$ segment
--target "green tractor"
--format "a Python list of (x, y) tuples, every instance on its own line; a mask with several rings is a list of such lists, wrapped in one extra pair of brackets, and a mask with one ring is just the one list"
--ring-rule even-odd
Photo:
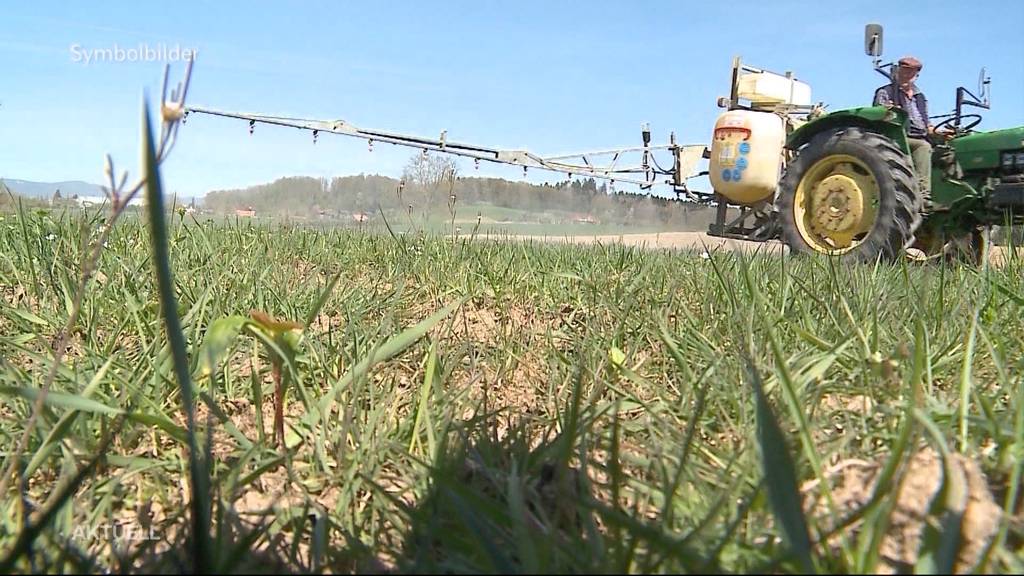
[[(965, 107), (989, 108), (987, 89), (989, 81), (982, 70), (977, 96), (963, 87), (957, 88), (956, 107), (935, 128), (950, 135), (933, 139), (931, 190), (925, 190), (915, 170), (907, 135), (908, 113), (898, 107), (872, 106), (841, 110), (826, 114), (808, 101), (798, 102), (799, 85), (787, 72), (784, 82), (771, 82), (782, 77), (740, 65), (737, 60), (733, 69), (733, 95), (726, 103), (731, 109), (718, 120), (711, 152), (710, 177), (718, 195), (741, 210), (738, 217), (728, 221), (721, 201), (718, 218), (709, 231), (713, 235), (761, 240), (780, 237), (793, 253), (821, 253), (858, 261), (899, 258), (907, 254), (921, 259), (959, 253), (977, 261), (985, 251), (992, 226), (1024, 223), (1024, 127), (985, 132), (971, 130), (982, 120), (979, 114), (964, 114)], [(865, 51), (874, 58), (875, 69), (894, 82), (894, 64), (880, 65), (882, 27), (872, 24), (866, 27)], [(755, 150), (773, 149), (781, 143), (783, 172), (776, 186), (771, 185), (772, 162), (759, 171)], [(759, 95), (777, 93), (780, 85), (785, 96), (775, 99)], [(745, 80), (748, 105), (739, 106)], [(781, 123), (769, 119), (770, 114), (782, 119)], [(768, 87), (759, 90), (754, 81)]]

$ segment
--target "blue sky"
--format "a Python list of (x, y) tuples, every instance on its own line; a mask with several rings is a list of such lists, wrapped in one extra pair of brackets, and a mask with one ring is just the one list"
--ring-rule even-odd
[[(45, 181), (80, 180), (102, 182), (103, 153), (110, 152), (118, 166), (137, 172), (140, 104), (144, 89), (156, 96), (163, 68), (159, 62), (76, 62), (75, 50), (138, 46), (196, 48), (198, 55), (189, 101), (209, 107), (328, 119), (341, 118), (360, 126), (436, 137), (445, 128), (451, 140), (551, 154), (637, 145), (641, 122), (650, 122), (656, 143), (666, 143), (672, 130), (683, 143), (707, 143), (717, 113), (715, 98), (727, 94), (731, 58), (737, 54), (750, 64), (777, 71), (793, 70), (830, 109), (865, 104), (881, 81), (863, 52), (863, 25), (871, 21), (884, 24), (887, 59), (913, 54), (925, 63), (919, 84), (929, 97), (932, 115), (952, 109), (956, 85), (974, 88), (981, 65), (992, 75), (992, 106), (979, 130), (1024, 125), (1024, 1), (891, 1), (627, 2), (361, 1), (357, 2), (175, 2), (3, 2), (0, 59), (0, 177)], [(379, 144), (371, 154), (363, 140), (326, 136), (314, 147), (308, 133), (265, 126), (250, 137), (244, 122), (194, 116), (185, 127), (165, 171), (166, 189), (186, 195), (265, 182), (286, 175), (337, 176), (363, 172), (398, 176), (413, 151)], [(463, 163), (462, 173), (521, 178), (519, 169)], [(530, 181), (565, 177), (531, 172)]]

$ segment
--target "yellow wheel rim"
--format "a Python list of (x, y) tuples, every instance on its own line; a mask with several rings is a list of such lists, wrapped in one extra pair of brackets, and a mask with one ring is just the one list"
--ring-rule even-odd
[(865, 163), (851, 155), (830, 155), (814, 163), (800, 181), (796, 189), (793, 209), (797, 228), (804, 241), (816, 251), (828, 254), (843, 254), (856, 248), (867, 236), (873, 227), (876, 219), (880, 197), (879, 186), (871, 171)]

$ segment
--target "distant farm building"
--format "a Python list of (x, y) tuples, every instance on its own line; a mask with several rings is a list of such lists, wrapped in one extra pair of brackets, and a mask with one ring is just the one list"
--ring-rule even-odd
[(251, 207), (249, 207), (245, 209), (236, 209), (234, 214), (238, 217), (256, 217), (256, 211)]
[(574, 223), (583, 224), (599, 224), (600, 220), (591, 214), (574, 214), (572, 218)]
[[(109, 204), (110, 200), (105, 196), (81, 196), (75, 195), (70, 199), (79, 206), (84, 208), (103, 205), (105, 203)], [(135, 206), (140, 207), (145, 205), (145, 198), (135, 197), (126, 204), (129, 206)], [(60, 200), (59, 196), (55, 194), (53, 199), (51, 199), (51, 204)]]
[(86, 207), (91, 206), (100, 205), (107, 201), (107, 198), (103, 196), (77, 196), (73, 198), (79, 206)]
[(359, 223), (364, 223), (369, 220), (369, 216), (365, 213), (362, 212), (352, 213), (352, 219)]

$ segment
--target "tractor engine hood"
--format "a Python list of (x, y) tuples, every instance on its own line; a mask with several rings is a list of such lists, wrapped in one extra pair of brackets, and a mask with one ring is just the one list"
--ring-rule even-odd
[(996, 169), (1000, 166), (1001, 152), (1020, 150), (1024, 149), (1024, 127), (1013, 128), (986, 132), (978, 132), (954, 139), (951, 143), (954, 149), (958, 160), (963, 170), (967, 171)]

